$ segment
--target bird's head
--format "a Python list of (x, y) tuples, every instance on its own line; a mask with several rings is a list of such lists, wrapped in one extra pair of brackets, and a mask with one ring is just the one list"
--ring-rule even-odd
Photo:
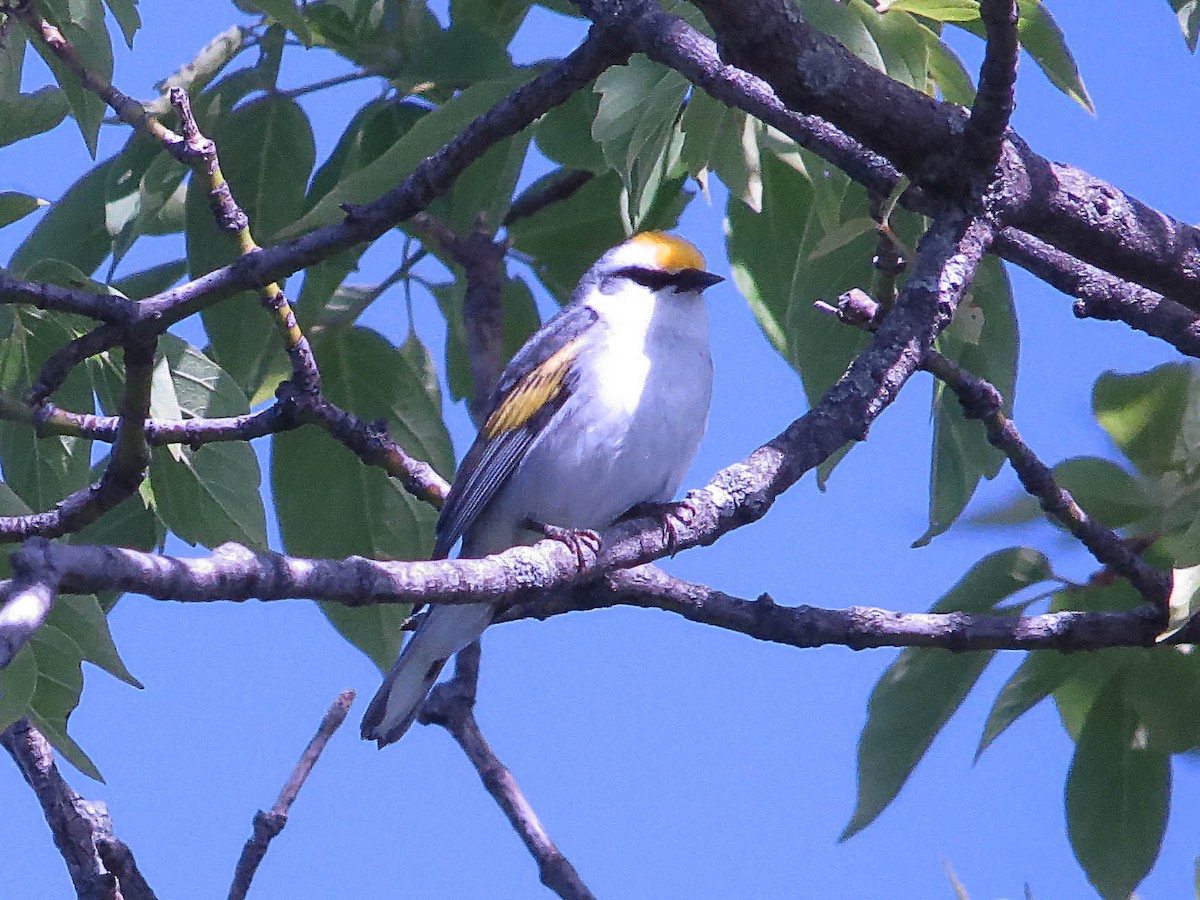
[(580, 285), (580, 291), (586, 293), (596, 288), (607, 294), (620, 290), (632, 282), (657, 293), (669, 289), (668, 293), (686, 293), (697, 294), (725, 279), (707, 271), (704, 257), (694, 245), (679, 237), (660, 231), (647, 231), (636, 235), (605, 253), (585, 274)]

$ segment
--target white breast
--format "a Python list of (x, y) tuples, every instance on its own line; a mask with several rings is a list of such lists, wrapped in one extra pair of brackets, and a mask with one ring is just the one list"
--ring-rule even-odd
[[(526, 517), (549, 524), (573, 528), (603, 528), (636, 504), (671, 500), (689, 468), (706, 425), (711, 392), (712, 374), (706, 306), (698, 293), (657, 295), (633, 284), (615, 295), (594, 294), (588, 304), (600, 314), (577, 366), (579, 380), (571, 397), (531, 448), (510, 481), (477, 524), (489, 531), (501, 531)], [(496, 533), (496, 543), (513, 539)]]

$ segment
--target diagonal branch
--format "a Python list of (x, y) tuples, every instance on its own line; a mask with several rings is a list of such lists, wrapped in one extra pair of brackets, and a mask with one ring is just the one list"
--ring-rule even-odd
[(480, 657), (480, 645), (477, 640), (456, 655), (455, 677), (435, 687), (423, 706), (419, 720), (423, 723), (443, 726), (460, 746), (477, 771), (486, 789), (500, 807), (537, 863), (541, 882), (565, 900), (594, 900), (594, 896), (581, 879), (572, 865), (557, 848), (510, 772), (497, 757), (480, 730), (474, 716)]
[(229, 892), (229, 900), (244, 900), (259, 866), (267, 851), (270, 843), (285, 828), (291, 807), (329, 740), (344, 721), (355, 698), (353, 689), (342, 692), (326, 712), (316, 732), (303, 752), (299, 761), (270, 811), (259, 810), (253, 817), (253, 835), (245, 844), (236, 867), (232, 885)]
[(1023, 441), (1014, 424), (1002, 413), (1002, 398), (995, 387), (938, 353), (931, 351), (922, 365), (955, 393), (967, 418), (979, 420), (986, 429), (989, 442), (1005, 455), (1026, 491), (1038, 499), (1046, 514), (1061, 524), (1092, 553), (1097, 560), (1128, 580), (1146, 600), (1164, 614), (1171, 587), (1171, 575), (1150, 565), (1111, 529), (1091, 518), (1055, 480), (1052, 471)]
[(82, 900), (155, 900), (155, 895), (138, 870), (129, 848), (113, 834), (111, 818), (104, 803), (85, 800), (68, 785), (57, 769), (50, 745), (43, 735), (23, 718), (0, 734), (0, 744), (8, 751), (37, 797), (60, 853), (65, 861), (78, 897)]

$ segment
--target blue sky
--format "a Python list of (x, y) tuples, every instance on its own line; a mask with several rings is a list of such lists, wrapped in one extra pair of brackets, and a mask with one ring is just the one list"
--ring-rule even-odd
[[(835, 842), (854, 805), (856, 742), (870, 689), (894, 651), (790, 650), (707, 629), (655, 611), (611, 610), (497, 627), (485, 639), (478, 717), (486, 734), (563, 850), (598, 896), (609, 898), (952, 897), (943, 864), (948, 862), (974, 898), (1020, 897), (1027, 882), (1036, 898), (1090, 895), (1066, 840), (1061, 795), (1072, 748), (1050, 705), (1035, 708), (972, 766), (972, 755), (991, 700), (1020, 657), (998, 658), (892, 806), (875, 825), (843, 845)], [(66, 768), (78, 791), (109, 803), (117, 829), (162, 897), (201, 898), (224, 894), (254, 809), (270, 805), (328, 703), (346, 686), (360, 691), (355, 723), (379, 675), (308, 603), (177, 605), (127, 597), (112, 615), (113, 633), (129, 667), (147, 686), (140, 693), (92, 669), (72, 731), (109, 779), (101, 786)], [(824, 495), (806, 477), (760, 523), (670, 562), (669, 571), (746, 597), (769, 591), (779, 603), (924, 610), (982, 554), (1021, 541), (1041, 547), (1068, 573), (1084, 575), (1090, 561), (1046, 525), (1001, 533), (959, 526), (919, 551), (909, 546), (924, 530), (927, 497), (930, 385), (921, 375), (838, 469)], [(438, 728), (416, 728), (398, 745), (379, 753), (347, 727), (331, 743), (259, 872), (256, 896), (307, 898), (358, 896), (544, 897), (532, 862), (450, 738)], [(1200, 187), (1195, 176), (1200, 80), (1166, 3), (1104, 4), (1052, 2), (1098, 110), (1093, 118), (1055, 90), (1027, 59), (1022, 66), (1014, 125), (1042, 155), (1076, 164), (1184, 221), (1200, 221)], [(1075, 321), (1068, 298), (1014, 271), (1023, 349), (1015, 419), (1044, 460), (1112, 451), (1089, 415), (1091, 383), (1102, 370), (1139, 371), (1172, 357), (1167, 348), (1118, 324)], [(805, 409), (800, 384), (765, 340), (730, 281), (710, 292), (717, 374), (711, 425), (687, 484), (696, 485), (774, 435)], [(0, 844), (8, 848), (2, 871), (13, 896), (50, 900), (69, 894), (69, 882), (32, 796), (11, 766), (0, 765)], [(133, 56), (118, 49), (117, 84), (139, 96), (232, 20), (228, 3), (190, 3), (186, 20), (161, 3), (146, 3)], [(0, 187), (55, 197), (91, 163), (71, 123), (40, 139), (1, 151)], [(1200, 780), (1195, 763), (1176, 761), (1173, 813), (1161, 859), (1140, 895), (1175, 898), (1192, 889)], [(322, 158), (369, 89), (356, 84), (306, 100)], [(679, 231), (702, 246), (714, 270), (725, 273), (719, 192), (692, 202)], [(577, 29), (545, 13), (527, 23), (518, 52), (543, 54)], [(283, 65), (288, 84), (320, 77), (329, 57), (295, 49)], [(408, 326), (399, 298), (372, 311), (371, 324), (399, 342)], [(418, 304), (418, 332), (435, 351), (443, 338), (431, 300)], [(979, 492), (973, 511), (1010, 496), (1016, 482), (1007, 471)], [(362, 281), (381, 271), (399, 243), (386, 241), (368, 256)], [(460, 454), (471, 439), (466, 416), (457, 408), (449, 415)], [(0, 230), (0, 259), (7, 259), (23, 231)], [(105, 128), (101, 156), (120, 146), (125, 130)], [(974, 67), (979, 43), (965, 37), (956, 41)]]

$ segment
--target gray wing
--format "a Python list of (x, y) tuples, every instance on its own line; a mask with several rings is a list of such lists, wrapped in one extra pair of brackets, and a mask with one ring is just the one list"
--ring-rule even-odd
[[(540, 431), (571, 394), (575, 379), (570, 372), (559, 373), (554, 396), (523, 418), (518, 426), (491, 431), (484, 425), (462, 463), (437, 522), (434, 558), (445, 558), (511, 475)], [(502, 373), (489, 405), (489, 422), (507, 406), (520, 405), (521, 395), (534, 377), (596, 321), (596, 312), (581, 303), (573, 303), (548, 320), (520, 349)]]

